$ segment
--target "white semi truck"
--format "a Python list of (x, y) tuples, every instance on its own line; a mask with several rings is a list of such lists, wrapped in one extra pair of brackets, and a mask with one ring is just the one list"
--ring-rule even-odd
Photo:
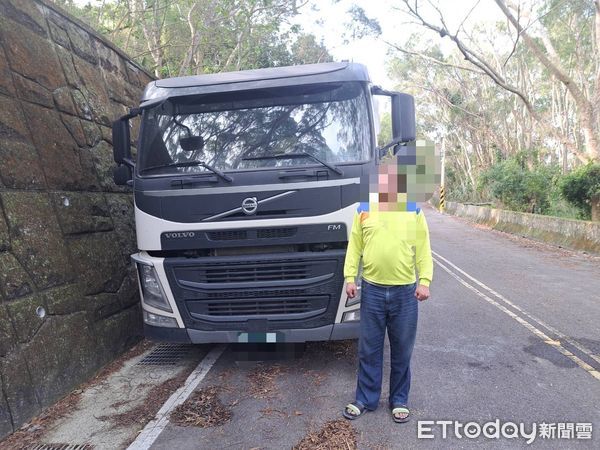
[[(371, 84), (366, 68), (360, 64), (341, 62), (274, 68), (155, 80), (147, 85), (139, 106), (113, 123), (115, 184), (133, 186), (138, 253), (131, 256), (138, 270), (145, 335), (156, 340), (192, 343), (245, 342), (299, 342), (356, 338), (358, 334), (361, 298), (347, 299), (342, 266), (353, 217), (360, 200), (369, 194), (361, 191), (361, 184), (376, 165), (384, 149), (376, 148), (376, 120), (373, 95), (384, 95), (391, 98), (393, 140), (386, 148), (398, 146), (415, 139), (414, 101), (410, 95), (386, 91)], [(141, 114), (141, 123), (135, 157), (131, 152), (130, 119)]]

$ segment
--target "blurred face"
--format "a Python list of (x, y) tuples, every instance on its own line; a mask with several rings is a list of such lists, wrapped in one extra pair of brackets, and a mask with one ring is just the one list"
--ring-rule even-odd
[(440, 160), (433, 144), (428, 145), (418, 140), (417, 145), (402, 148), (398, 154), (381, 161), (376, 175), (371, 176), (371, 180), (369, 188), (369, 204), (373, 206), (373, 210), (390, 211), (405, 211), (418, 202), (423, 202), (429, 200), (440, 181)]

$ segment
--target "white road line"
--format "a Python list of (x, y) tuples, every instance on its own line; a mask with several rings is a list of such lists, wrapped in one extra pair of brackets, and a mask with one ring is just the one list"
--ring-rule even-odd
[(472, 281), (489, 292), (497, 298), (518, 311), (522, 315), (526, 317), (552, 333), (561, 340), (568, 343), (600, 364), (600, 356), (594, 354), (594, 352), (575, 340), (567, 336), (541, 320), (535, 317), (494, 290), (482, 282), (473, 277), (444, 257), (436, 252), (432, 251), (435, 256), (443, 261), (465, 277)]
[[(562, 346), (559, 340), (554, 340), (546, 334), (524, 319), (520, 316), (499, 303), (467, 282), (434, 257), (434, 261), (444, 270), (463, 285), (470, 290), (489, 303), (496, 307), (523, 326), (546, 343), (554, 348), (573, 361), (580, 367), (585, 370), (596, 379), (600, 380), (600, 372), (595, 369), (587, 363)], [(436, 253), (432, 252), (439, 258), (445, 260), (454, 267), (458, 267)], [(469, 276), (470, 279), (477, 281), (473, 277)], [(466, 275), (465, 272), (457, 268), (459, 270)]]
[(130, 445), (127, 450), (146, 450), (150, 448), (169, 422), (168, 418), (171, 411), (177, 406), (183, 403), (190, 395), (207, 374), (226, 348), (226, 345), (218, 345), (211, 350), (200, 362), (188, 377), (183, 386), (171, 395), (158, 412), (154, 419), (148, 423), (135, 440)]

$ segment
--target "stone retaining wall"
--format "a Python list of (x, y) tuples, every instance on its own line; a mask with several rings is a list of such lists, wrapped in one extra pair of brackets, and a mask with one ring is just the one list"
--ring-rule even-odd
[(135, 249), (132, 196), (128, 190), (114, 185), (112, 179), (111, 121), (137, 103), (143, 87), (152, 78), (110, 43), (48, 2), (39, 0), (0, 0), (0, 384), (0, 437), (10, 433), (46, 406), (51, 404), (139, 339), (141, 327), (136, 281), (128, 257)]

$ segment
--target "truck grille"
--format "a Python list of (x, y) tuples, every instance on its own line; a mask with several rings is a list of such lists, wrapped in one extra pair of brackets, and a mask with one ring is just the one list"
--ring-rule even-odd
[(247, 230), (226, 230), (222, 231), (212, 231), (206, 233), (208, 238), (213, 241), (239, 240), (247, 238)]
[(205, 295), (210, 299), (239, 298), (245, 298), (266, 297), (271, 296), (290, 297), (303, 295), (307, 292), (302, 289), (273, 290), (258, 290), (248, 289), (250, 290), (238, 291), (229, 291), (209, 292)]
[(209, 268), (204, 268), (200, 278), (204, 275), (204, 282), (211, 283), (245, 282), (254, 281), (266, 281), (287, 280), (302, 279), (307, 277), (307, 266), (305, 263), (291, 262), (283, 262), (281, 263), (270, 263), (259, 266), (249, 265), (229, 265), (221, 267)]
[(297, 227), (279, 227), (277, 228), (262, 228), (254, 229), (232, 230), (228, 230), (210, 231), (206, 232), (207, 238), (212, 241), (226, 241), (235, 240), (258, 239), (265, 239), (286, 238), (294, 236), (297, 232)]
[(298, 228), (290, 227), (286, 228), (273, 228), (257, 229), (257, 237), (266, 239), (273, 238), (279, 238), (290, 237), (296, 234)]
[(344, 251), (340, 249), (322, 252), (224, 255), (208, 257), (165, 259), (165, 267), (171, 288), (187, 326), (193, 329), (206, 330), (242, 330), (261, 328), (255, 323), (250, 325), (249, 320), (265, 321), (269, 327), (318, 328), (334, 322), (343, 281), (342, 274)]
[(236, 320), (245, 321), (249, 316), (256, 317), (266, 317), (273, 318), (277, 316), (290, 320), (297, 318), (307, 318), (321, 314), (326, 311), (330, 297), (326, 295), (306, 295), (293, 297), (281, 296), (268, 296), (257, 298), (245, 298), (241, 296), (224, 299), (186, 299), (186, 305), (191, 316), (197, 319), (212, 320)]
[(226, 316), (249, 315), (263, 315), (305, 313), (311, 310), (311, 303), (306, 299), (288, 299), (284, 300), (283, 299), (270, 299), (243, 301), (242, 300), (232, 301), (211, 302), (207, 304), (207, 312), (209, 316)]

